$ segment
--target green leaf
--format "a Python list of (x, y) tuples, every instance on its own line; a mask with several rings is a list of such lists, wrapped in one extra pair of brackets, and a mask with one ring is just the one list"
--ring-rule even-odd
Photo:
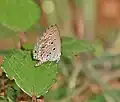
[(93, 43), (88, 42), (90, 41), (84, 40), (78, 40), (74, 38), (68, 37), (63, 37), (62, 40), (62, 52), (63, 56), (71, 57), (72, 55), (79, 54), (81, 52), (85, 52), (89, 51), (94, 52), (95, 50), (92, 44)]
[(28, 50), (29, 51), (33, 49), (33, 45), (32, 45), (28, 43), (24, 43), (22, 46), (22, 49), (27, 51)]
[(34, 4), (36, 3), (32, 1), (34, 0), (0, 0), (0, 20), (1, 24), (8, 28), (9, 28), (15, 31), (24, 31), (26, 30), (34, 24), (39, 19), (40, 13), (40, 9), (37, 4)]
[(56, 79), (56, 75), (58, 66), (55, 62), (47, 62), (43, 64), (38, 67), (35, 67), (36, 61), (33, 61), (31, 56), (31, 52), (30, 51), (15, 50), (10, 54), (6, 56), (5, 55), (4, 62), (2, 68), (7, 74), (8, 78), (13, 79), (14, 79), (19, 87), (30, 96), (35, 95), (38, 97), (45, 94), (51, 87), (51, 85), (55, 83)]
[(42, 33), (45, 29), (45, 27), (40, 25), (38, 21), (37, 24), (32, 25), (29, 29), (28, 28), (26, 32), (37, 32), (38, 34), (42, 34)]
[(94, 95), (91, 97), (90, 98), (87, 102), (106, 102), (104, 96), (101, 94), (96, 94), (98, 95)]

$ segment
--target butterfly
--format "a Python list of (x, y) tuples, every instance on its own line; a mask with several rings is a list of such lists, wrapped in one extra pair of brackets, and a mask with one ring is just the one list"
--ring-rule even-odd
[(45, 62), (50, 61), (56, 61), (56, 63), (58, 63), (60, 59), (61, 53), (61, 47), (60, 32), (58, 27), (55, 23), (54, 25), (49, 26), (43, 33), (41, 37), (38, 38), (37, 42), (34, 47), (33, 52), (33, 59), (38, 60), (38, 63), (34, 66), (38, 66)]

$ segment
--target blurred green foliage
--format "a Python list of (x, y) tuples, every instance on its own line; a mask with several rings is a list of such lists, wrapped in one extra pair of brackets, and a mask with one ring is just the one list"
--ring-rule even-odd
[(93, 94), (87, 102), (106, 102), (104, 96), (101, 94), (95, 94), (94, 96)]
[(16, 35), (18, 33), (13, 31), (13, 30), (6, 27), (1, 24), (0, 25), (0, 38), (11, 37)]
[(72, 0), (73, 3), (78, 7), (82, 6), (81, 5), (81, 1), (83, 0)]
[(51, 90), (43, 97), (45, 97), (45, 101), (48, 101), (49, 102), (49, 100), (60, 100), (66, 96), (67, 94), (67, 88), (65, 87), (58, 87), (58, 88)]
[(8, 102), (4, 100), (6, 99), (0, 98), (0, 102)]
[[(15, 30), (17, 32), (25, 31), (29, 28), (34, 24), (37, 22), (38, 22), (40, 15), (41, 12), (40, 9), (37, 4), (34, 4), (36, 3), (32, 0), (9, 0), (11, 1), (7, 0), (4, 0), (0, 1), (0, 26), (1, 24), (0, 31), (0, 35), (2, 36), (7, 35), (11, 35), (12, 32), (14, 35)], [(4, 28), (5, 27), (7, 28)]]

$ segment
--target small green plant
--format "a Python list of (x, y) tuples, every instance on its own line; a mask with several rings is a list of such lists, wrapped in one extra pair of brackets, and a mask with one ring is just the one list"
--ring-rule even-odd
[[(10, 53), (4, 57), (4, 62), (2, 66), (2, 68), (7, 75), (9, 79), (14, 79), (18, 86), (26, 93), (30, 96), (32, 97), (34, 94), (36, 97), (40, 97), (41, 95), (45, 95), (49, 90), (51, 87), (56, 81), (56, 75), (58, 72), (58, 64), (57, 64), (54, 62), (48, 62), (44, 63), (38, 67), (35, 67), (36, 60), (35, 62), (34, 59), (33, 61), (31, 52), (33, 47), (29, 45), (29, 46), (25, 44), (26, 45), (23, 45), (24, 50), (19, 50), (15, 49), (11, 50), (11, 53)], [(73, 56), (77, 54), (78, 56), (80, 52), (91, 52), (95, 53), (97, 50), (92, 42), (91, 44), (87, 41), (82, 40), (84, 41), (77, 40), (73, 38), (67, 37), (63, 37), (62, 40), (62, 56), (71, 59), (72, 57)], [(74, 46), (74, 48), (71, 48), (71, 46)], [(10, 90), (12, 91), (11, 88)]]

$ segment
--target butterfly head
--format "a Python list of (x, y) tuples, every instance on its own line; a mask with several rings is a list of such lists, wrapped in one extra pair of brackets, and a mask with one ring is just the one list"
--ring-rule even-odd
[(40, 47), (39, 43), (38, 43), (34, 46), (33, 53), (33, 59), (38, 60), (40, 60), (41, 59), (40, 54), (41, 54)]

